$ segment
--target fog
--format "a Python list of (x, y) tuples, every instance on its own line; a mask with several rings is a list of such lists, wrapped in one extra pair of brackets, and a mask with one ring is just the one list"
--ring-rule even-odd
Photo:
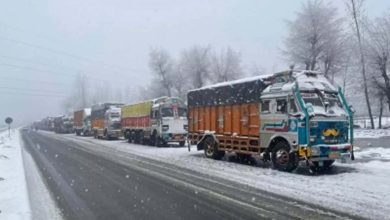
[[(64, 113), (64, 101), (74, 90), (77, 76), (82, 74), (87, 78), (89, 88), (123, 88), (135, 95), (138, 87), (150, 84), (151, 74), (148, 66), (149, 52), (151, 48), (164, 48), (176, 57), (182, 50), (195, 45), (209, 46), (216, 49), (230, 46), (241, 53), (244, 70), (248, 75), (255, 65), (268, 73), (286, 69), (289, 64), (281, 58), (280, 53), (284, 36), (286, 32), (286, 20), (294, 16), (303, 1), (290, 1), (274, 0), (230, 1), (220, 0), (216, 1), (200, 0), (193, 1), (125, 0), (112, 0), (108, 1), (82, 0), (51, 1), (37, 0), (0, 1), (0, 115), (1, 123), (6, 116), (12, 116), (16, 124), (20, 124), (45, 117)], [(365, 2), (368, 13), (380, 13), (390, 4), (387, 0)], [(333, 4), (338, 7), (340, 12), (344, 12), (344, 2), (338, 1)]]

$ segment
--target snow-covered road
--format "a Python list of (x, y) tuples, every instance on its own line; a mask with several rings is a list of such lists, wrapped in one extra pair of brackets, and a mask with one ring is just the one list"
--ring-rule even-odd
[[(66, 138), (70, 141), (96, 143), (96, 150), (113, 149), (119, 154), (122, 152), (126, 152), (161, 161), (162, 162), (194, 170), (214, 176), (222, 177), (233, 181), (293, 198), (323, 206), (336, 210), (372, 219), (390, 219), (390, 163), (378, 160), (368, 161), (358, 160), (368, 153), (365, 151), (357, 152), (358, 161), (348, 164), (344, 164), (336, 163), (334, 168), (331, 172), (316, 176), (310, 175), (306, 168), (299, 169), (294, 173), (286, 173), (277, 171), (270, 168), (268, 164), (261, 164), (257, 166), (253, 166), (241, 164), (235, 162), (221, 161), (217, 161), (205, 158), (202, 152), (197, 152), (194, 147), (190, 153), (186, 148), (179, 148), (175, 147), (167, 148), (156, 148), (154, 147), (130, 144), (122, 140), (116, 141), (110, 141), (96, 140), (92, 138), (78, 137), (71, 135), (56, 135), (60, 138)], [(388, 149), (382, 149), (383, 155), (388, 155)], [(56, 134), (46, 134), (52, 136)]]

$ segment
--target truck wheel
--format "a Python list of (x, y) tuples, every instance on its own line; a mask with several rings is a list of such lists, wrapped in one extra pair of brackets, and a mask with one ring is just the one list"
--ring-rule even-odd
[(180, 143), (179, 141), (179, 146), (182, 147), (186, 146), (185, 145), (185, 141), (181, 141)]
[(203, 140), (204, 150), (205, 156), (208, 158), (213, 158), (211, 159), (219, 160), (225, 155), (225, 151), (218, 151), (218, 147), (216, 142), (215, 141), (213, 137), (209, 136), (210, 137), (206, 137), (204, 141)]
[(334, 160), (325, 160), (327, 161), (323, 161), (323, 164), (324, 165), (320, 166), (318, 161), (313, 162), (313, 165), (315, 166), (310, 166), (310, 170), (314, 172), (319, 172), (329, 170), (332, 168), (332, 164), (336, 161)]
[(97, 139), (98, 137), (97, 138), (97, 133), (98, 132), (94, 131), (94, 138)]
[(155, 137), (155, 141), (154, 142), (156, 147), (163, 147), (164, 145), (163, 146), (163, 141), (161, 139), (157, 134)]
[(103, 137), (102, 139), (105, 138), (103, 139), (110, 140), (110, 138), (108, 134), (107, 135), (107, 130), (104, 130)]
[(296, 159), (296, 155), (292, 153), (290, 153), (290, 149), (289, 145), (285, 141), (281, 141), (276, 144), (273, 149), (271, 159), (272, 159), (273, 167), (278, 170), (283, 171), (291, 172), (292, 171), (296, 168), (298, 164)]

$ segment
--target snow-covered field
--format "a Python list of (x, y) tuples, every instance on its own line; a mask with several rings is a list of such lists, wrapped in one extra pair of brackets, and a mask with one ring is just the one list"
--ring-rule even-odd
[(388, 136), (390, 136), (390, 129), (354, 129), (354, 138), (378, 138)]
[(20, 138), (19, 132), (16, 130), (12, 130), (10, 139), (8, 136), (8, 131), (0, 132), (0, 219), (31, 219), (31, 214), (28, 196), (25, 176), (21, 151)]
[(279, 194), (324, 206), (337, 210), (373, 219), (390, 219), (390, 162), (386, 162), (375, 160), (369, 162), (359, 159), (372, 155), (372, 151), (381, 150), (380, 157), (388, 157), (390, 152), (386, 149), (367, 150), (365, 149), (356, 153), (357, 160), (353, 163), (344, 164), (336, 163), (332, 172), (327, 173), (320, 175), (310, 175), (306, 168), (303, 167), (294, 173), (289, 173), (281, 172), (271, 169), (269, 164), (261, 164), (257, 166), (253, 166), (241, 164), (234, 162), (210, 160), (204, 157), (202, 152), (197, 152), (194, 146), (189, 153), (187, 148), (179, 148), (175, 147), (167, 148), (159, 148), (126, 143), (125, 141), (109, 141), (95, 140), (91, 138), (75, 137), (69, 134), (67, 138), (79, 141), (88, 141), (95, 143), (103, 144), (102, 149), (108, 147), (115, 150), (119, 153), (126, 152), (150, 158), (181, 167), (194, 170), (214, 176), (217, 176)]

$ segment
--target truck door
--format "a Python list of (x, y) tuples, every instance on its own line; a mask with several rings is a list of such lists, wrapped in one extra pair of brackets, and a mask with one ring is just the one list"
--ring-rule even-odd
[(263, 99), (260, 104), (260, 130), (259, 128), (260, 134), (260, 147), (264, 147), (263, 148), (267, 147), (267, 145), (270, 139), (273, 134), (273, 132), (269, 130), (268, 129), (269, 126), (274, 124), (273, 118), (273, 114), (271, 108), (271, 107), (274, 102), (274, 100), (270, 99)]
[(288, 111), (288, 104), (287, 97), (280, 97), (267, 100), (263, 100), (261, 103), (261, 117), (260, 115), (261, 123), (260, 133), (261, 145), (263, 147), (267, 147), (272, 137), (273, 136), (278, 133), (283, 133), (288, 132), (288, 118), (289, 120)]
[(287, 97), (276, 98), (276, 107), (274, 117), (274, 129), (272, 129), (276, 132), (288, 132), (288, 118), (289, 118), (287, 110), (288, 110), (287, 107), (288, 106)]

